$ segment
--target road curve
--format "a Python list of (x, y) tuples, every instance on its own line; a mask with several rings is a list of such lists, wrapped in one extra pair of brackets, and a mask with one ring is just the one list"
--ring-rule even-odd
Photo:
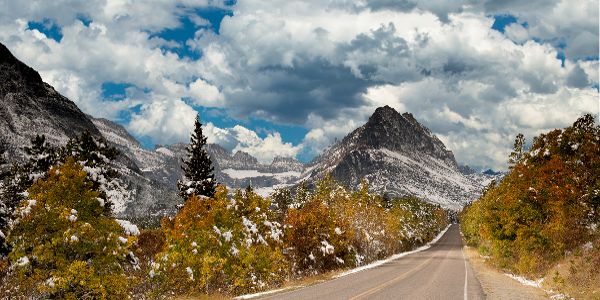
[(260, 299), (383, 299), (484, 299), (485, 297), (481, 286), (464, 256), (462, 250), (462, 242), (458, 225), (453, 224), (439, 240), (427, 250), (405, 256), (377, 267), (297, 290), (267, 296)]

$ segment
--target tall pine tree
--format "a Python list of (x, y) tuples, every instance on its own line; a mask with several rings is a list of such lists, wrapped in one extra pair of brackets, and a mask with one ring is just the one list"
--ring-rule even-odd
[(191, 136), (190, 143), (186, 149), (188, 155), (187, 160), (182, 160), (182, 169), (184, 172), (184, 178), (178, 182), (179, 195), (186, 200), (193, 194), (201, 196), (213, 197), (215, 192), (216, 184), (212, 162), (205, 148), (207, 138), (203, 135), (201, 121), (200, 123), (199, 114), (196, 118), (194, 131)]

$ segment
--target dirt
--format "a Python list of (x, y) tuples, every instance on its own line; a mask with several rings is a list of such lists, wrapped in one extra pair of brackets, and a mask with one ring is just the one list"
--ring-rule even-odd
[(474, 248), (466, 247), (463, 249), (477, 278), (480, 282), (486, 296), (486, 299), (549, 299), (544, 290), (535, 287), (523, 285), (523, 284), (507, 276), (499, 270), (487, 264)]

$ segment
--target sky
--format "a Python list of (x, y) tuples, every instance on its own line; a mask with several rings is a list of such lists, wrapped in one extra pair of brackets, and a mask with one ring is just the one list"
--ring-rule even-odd
[(401, 112), (410, 112), (441, 139), (460, 163), (480, 168), (504, 169), (514, 137), (520, 132), (530, 140), (537, 134), (570, 125), (584, 113), (598, 114), (600, 107), (598, 87), (599, 1), (571, 0), (494, 1), (490, 0), (393, 0), (354, 1), (342, 0), (257, 0), (221, 1), (217, 0), (141, 1), (92, 0), (20, 1), (0, 0), (0, 40), (21, 60), (39, 71), (43, 79), (90, 115), (110, 119), (122, 125), (147, 147), (188, 141), (196, 114), (200, 114), (208, 140), (233, 151), (242, 150), (268, 163), (276, 156), (292, 156), (306, 162), (330, 145), (364, 123), (378, 106), (388, 105)]

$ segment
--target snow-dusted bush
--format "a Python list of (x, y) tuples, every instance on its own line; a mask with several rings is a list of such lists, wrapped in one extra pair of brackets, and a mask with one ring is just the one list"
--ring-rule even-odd
[(523, 151), (524, 139), (520, 134), (515, 141), (515, 148), (510, 158), (511, 170), (498, 185), (491, 185), (477, 202), (466, 208), (461, 215), (462, 230), (468, 243), (478, 247), (491, 257), (493, 262), (504, 268), (528, 275), (540, 275), (547, 271), (551, 266), (579, 247), (599, 237), (598, 227), (600, 223), (600, 126), (595, 124), (593, 115), (585, 115), (577, 120), (573, 125), (563, 129), (556, 129), (535, 138), (529, 151)]
[(339, 268), (361, 265), (405, 250), (409, 250), (432, 239), (448, 222), (446, 214), (440, 207), (423, 202), (415, 198), (393, 199), (387, 203), (380, 197), (369, 192), (368, 184), (364, 181), (358, 190), (351, 192), (334, 181), (331, 177), (327, 176), (316, 183), (316, 190), (304, 198), (308, 199), (298, 208), (289, 208), (285, 222), (286, 232), (285, 236), (287, 256), (292, 263), (292, 272), (297, 275), (317, 273)]
[(227, 190), (219, 185), (213, 198), (193, 196), (188, 199), (183, 207), (174, 218), (162, 221), (166, 236), (165, 251), (158, 254), (149, 273), (155, 288), (156, 296), (171, 293), (179, 294), (210, 293), (218, 292), (222, 293), (235, 294), (257, 291), (281, 283), (286, 276), (287, 266), (282, 251), (282, 226), (276, 222), (273, 213), (269, 210), (270, 202), (249, 190), (242, 192), (238, 191), (231, 200), (227, 198)]
[[(126, 297), (128, 279), (124, 274), (124, 266), (135, 260), (130, 251), (130, 247), (137, 237), (128, 234), (116, 220), (105, 216), (103, 203), (99, 199), (99, 192), (93, 190), (93, 183), (86, 179), (88, 174), (72, 159), (67, 159), (63, 166), (51, 169), (46, 178), (36, 181), (28, 191), (28, 198), (22, 202), (16, 213), (18, 217), (15, 221), (6, 241), (14, 247), (8, 256), (13, 265), (8, 275), (18, 285), (19, 293), (30, 298), (61, 298), (74, 299), (88, 298), (100, 299)], [(129, 226), (129, 234), (134, 231), (133, 226)]]

